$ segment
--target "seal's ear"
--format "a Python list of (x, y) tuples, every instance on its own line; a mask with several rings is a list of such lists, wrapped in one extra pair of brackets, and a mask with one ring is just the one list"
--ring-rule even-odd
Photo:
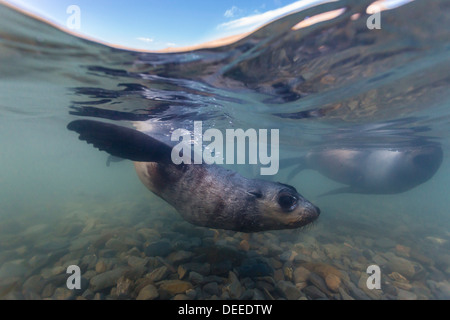
[(129, 128), (118, 126), (113, 124), (89, 120), (77, 120), (72, 122), (67, 126), (68, 130), (74, 131), (80, 134), (79, 139), (86, 141), (102, 151), (105, 151), (114, 156), (139, 162), (153, 162), (172, 163), (171, 158), (171, 148), (167, 145), (143, 133)]

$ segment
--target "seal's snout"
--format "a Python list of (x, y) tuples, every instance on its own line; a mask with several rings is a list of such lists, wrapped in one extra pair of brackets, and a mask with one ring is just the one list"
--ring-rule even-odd
[(317, 214), (317, 216), (319, 216), (321, 212), (320, 208), (316, 206), (313, 205), (314, 208)]
[(321, 213), (321, 212), (320, 208), (308, 202), (307, 208), (305, 213), (306, 215), (306, 221), (308, 221), (308, 223), (314, 222), (317, 218), (318, 219)]
[(318, 207), (311, 204), (311, 207), (308, 213), (310, 221), (312, 222), (319, 218), (321, 211)]
[(321, 212), (320, 208), (316, 206), (307, 200), (303, 198), (303, 204), (302, 202), (303, 207), (307, 213), (309, 215), (310, 215), (315, 218), (319, 217), (319, 216)]

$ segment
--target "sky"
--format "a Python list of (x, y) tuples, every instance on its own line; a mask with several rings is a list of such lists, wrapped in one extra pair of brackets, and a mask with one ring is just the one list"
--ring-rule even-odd
[[(275, 18), (311, 5), (328, 1), (320, 0), (248, 0), (242, 1), (230, 0), (93, 0), (3, 0), (39, 15), (63, 27), (79, 27), (76, 32), (108, 43), (121, 45), (136, 49), (157, 50), (169, 47), (181, 47), (193, 45), (253, 30)], [(79, 17), (75, 11), (67, 12), (68, 8), (73, 5), (79, 7)]]

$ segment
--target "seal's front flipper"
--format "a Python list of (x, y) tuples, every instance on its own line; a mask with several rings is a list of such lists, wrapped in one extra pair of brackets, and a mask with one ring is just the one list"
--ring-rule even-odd
[(331, 195), (333, 195), (345, 193), (356, 193), (354, 189), (351, 187), (346, 186), (348, 187), (343, 187), (335, 189), (332, 190), (327, 192), (320, 195), (318, 196), (321, 197)]
[(109, 167), (112, 162), (120, 162), (125, 160), (125, 159), (117, 157), (110, 155), (109, 155), (106, 162), (106, 166)]
[(86, 141), (102, 151), (106, 151), (113, 156), (139, 162), (153, 162), (172, 163), (171, 158), (171, 153), (172, 149), (167, 145), (143, 133), (129, 128), (118, 126), (113, 124), (89, 120), (77, 120), (72, 122), (67, 126), (68, 130), (74, 131), (80, 134), (79, 139)]

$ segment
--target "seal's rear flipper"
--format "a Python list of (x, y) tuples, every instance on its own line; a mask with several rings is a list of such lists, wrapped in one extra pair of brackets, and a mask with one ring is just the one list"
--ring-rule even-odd
[(289, 173), (288, 178), (288, 182), (292, 181), (293, 178), (306, 168), (306, 162), (304, 157), (297, 157), (299, 158), (294, 158), (284, 159), (280, 160), (280, 164), (281, 168), (284, 168), (292, 166), (297, 166)]
[(331, 195), (333, 195), (345, 193), (355, 193), (355, 190), (351, 187), (346, 186), (348, 187), (343, 187), (335, 189), (332, 190), (327, 192), (320, 195), (318, 196), (321, 197)]
[(79, 139), (86, 141), (102, 151), (106, 151), (113, 156), (140, 162), (155, 162), (172, 163), (171, 156), (172, 149), (167, 145), (143, 133), (129, 128), (118, 126), (113, 124), (89, 120), (77, 120), (72, 122), (67, 126), (68, 130), (74, 131), (80, 134)]
[(290, 181), (302, 171), (305, 169), (304, 167), (300, 165), (295, 168), (290, 172), (288, 181)]
[(288, 158), (280, 159), (280, 165), (282, 168), (286, 168), (287, 167), (301, 165), (303, 166), (305, 163), (304, 157), (303, 157), (299, 156), (301, 157)]

